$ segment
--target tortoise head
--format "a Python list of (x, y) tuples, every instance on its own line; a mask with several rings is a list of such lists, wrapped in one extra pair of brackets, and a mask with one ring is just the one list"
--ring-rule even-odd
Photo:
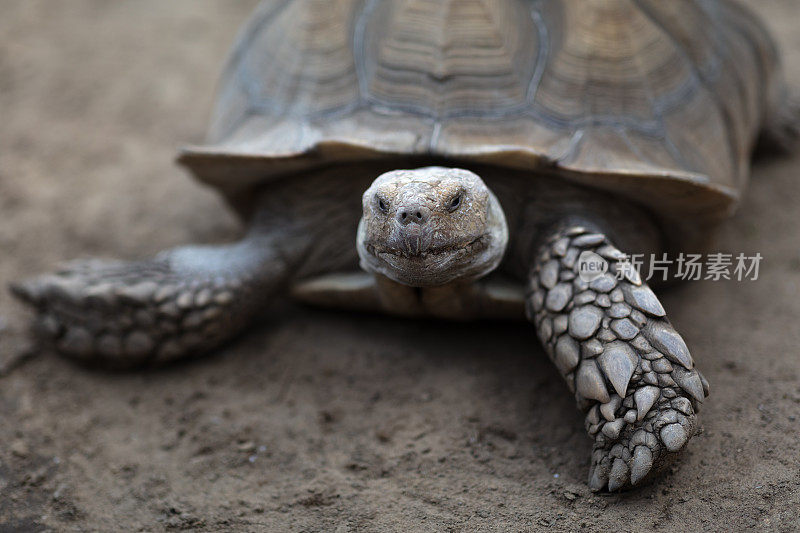
[(370, 272), (383, 275), (402, 284), (418, 287), (441, 285), (456, 280), (470, 281), (486, 275), (499, 265), (508, 242), (508, 229), (502, 209), (496, 197), (476, 174), (462, 169), (438, 167), (427, 167), (413, 170), (394, 170), (379, 176), (364, 193), (362, 199), (363, 214), (358, 227), (357, 246), (362, 268)]

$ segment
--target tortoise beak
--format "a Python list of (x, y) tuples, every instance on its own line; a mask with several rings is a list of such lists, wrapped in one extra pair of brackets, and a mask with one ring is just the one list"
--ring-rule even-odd
[(432, 242), (432, 233), (429, 228), (415, 224), (411, 224), (406, 226), (401, 226), (396, 229), (386, 243), (387, 248), (407, 257), (418, 257), (423, 255), (431, 248)]
[(430, 245), (430, 233), (423, 228), (416, 226), (404, 227), (400, 232), (402, 234), (401, 245), (401, 250), (410, 256), (418, 256), (427, 250)]

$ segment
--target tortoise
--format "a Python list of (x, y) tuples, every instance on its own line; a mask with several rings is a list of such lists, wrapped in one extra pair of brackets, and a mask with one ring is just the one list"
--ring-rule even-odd
[(36, 309), (35, 333), (69, 357), (115, 366), (152, 365), (212, 350), (244, 328), (256, 313), (285, 293), (314, 304), (430, 319), (528, 319), (585, 415), (585, 426), (594, 443), (588, 482), (592, 490), (623, 490), (649, 479), (671, 462), (694, 434), (708, 385), (649, 285), (636, 268), (622, 268), (625, 254), (706, 250), (713, 231), (737, 207), (748, 178), (749, 159), (757, 142), (790, 143), (797, 130), (773, 41), (758, 19), (736, 2), (702, 0), (507, 0), (264, 0), (244, 28), (224, 70), (206, 144), (184, 148), (177, 158), (198, 180), (219, 190), (250, 228), (238, 243), (179, 247), (136, 262), (86, 260), (12, 286), (13, 293)]

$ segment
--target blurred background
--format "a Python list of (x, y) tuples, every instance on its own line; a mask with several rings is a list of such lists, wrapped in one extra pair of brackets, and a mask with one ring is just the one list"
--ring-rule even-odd
[[(671, 289), (662, 299), (713, 388), (700, 419), (704, 430), (690, 444), (680, 464), (656, 484), (622, 496), (593, 496), (585, 486), (590, 444), (571, 396), (539, 347), (532, 327), (525, 324), (465, 325), (417, 322), (290, 308), (277, 317), (267, 315), (243, 337), (211, 357), (158, 370), (120, 374), (85, 369), (48, 353), (26, 351), (26, 311), (0, 291), (0, 531), (158, 529), (311, 531), (482, 530), (685, 530), (792, 529), (800, 519), (800, 362), (800, 156), (757, 161), (746, 200), (718, 239), (718, 251), (763, 255), (757, 282), (694, 282)], [(213, 192), (198, 185), (172, 163), (177, 146), (202, 140), (217, 78), (228, 48), (256, 1), (196, 0), (71, 0), (67, 2), (0, 0), (0, 284), (51, 269), (59, 261), (88, 256), (139, 258), (180, 243), (229, 241), (239, 233), (239, 224)], [(749, 4), (764, 17), (782, 46), (789, 84), (800, 94), (800, 1), (763, 0)]]

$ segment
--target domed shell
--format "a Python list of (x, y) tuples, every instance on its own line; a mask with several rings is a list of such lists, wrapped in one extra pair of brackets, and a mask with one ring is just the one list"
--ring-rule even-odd
[(232, 198), (270, 179), (326, 164), (407, 155), (445, 157), (468, 167), (471, 161), (531, 171), (532, 180), (544, 170), (569, 180), (627, 195), (671, 217), (722, 218), (733, 209), (747, 180), (749, 155), (769, 104), (778, 96), (776, 51), (768, 35), (750, 13), (734, 3), (694, 0), (265, 0), (243, 30), (224, 73), (206, 145), (185, 148), (179, 159), (198, 177)]

